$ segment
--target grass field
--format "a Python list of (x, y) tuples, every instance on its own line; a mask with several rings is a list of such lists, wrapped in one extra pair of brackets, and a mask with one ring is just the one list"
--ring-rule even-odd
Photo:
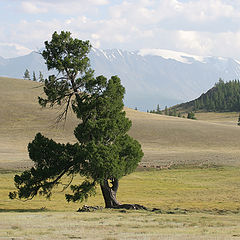
[[(93, 205), (103, 205), (102, 197), (99, 188), (96, 196), (81, 204), (65, 202), (63, 193), (58, 189), (51, 201), (39, 197), (29, 202), (14, 201), (7, 198), (8, 192), (14, 189), (12, 179), (15, 173), (3, 171), (0, 175), (0, 197), (1, 201), (0, 210), (0, 235), (3, 239), (19, 237), (26, 239), (141, 239), (240, 239), (240, 203), (239, 199), (240, 193), (239, 183), (240, 179), (240, 168), (226, 167), (196, 168), (189, 167), (166, 170), (137, 171), (121, 180), (118, 198), (122, 202), (143, 204), (150, 208), (159, 208), (156, 212), (146, 211), (137, 211), (105, 210), (89, 213), (76, 213), (76, 210), (84, 204)], [(82, 180), (78, 177), (77, 181)]]
[(185, 215), (181, 214), (160, 214), (145, 212), (128, 212), (123, 213), (116, 210), (104, 210), (99, 212), (87, 213), (45, 212), (15, 213), (1, 213), (0, 215), (3, 222), (0, 225), (0, 239), (7, 239), (87, 239), (116, 240), (128, 239), (171, 240), (229, 240), (233, 239), (236, 240), (240, 239), (240, 225), (239, 216), (235, 215), (211, 215), (194, 213)]
[[(158, 208), (156, 212), (146, 211), (137, 211), (105, 210), (88, 213), (77, 213), (76, 210), (84, 204), (91, 205), (104, 205), (99, 188), (95, 197), (90, 198), (87, 203), (67, 203), (60, 188), (55, 191), (51, 201), (38, 197), (32, 201), (24, 202), (8, 199), (8, 192), (14, 190), (13, 178), (16, 172), (31, 166), (26, 147), (38, 131), (59, 142), (74, 142), (73, 130), (77, 124), (77, 120), (71, 112), (64, 127), (53, 125), (58, 109), (41, 109), (37, 102), (37, 96), (42, 94), (42, 89), (40, 85), (31, 81), (16, 79), (0, 78), (0, 239), (103, 239), (107, 240), (126, 239), (176, 239), (180, 240), (211, 239), (217, 240), (240, 239), (240, 150), (239, 146), (240, 138), (240, 127), (236, 125), (239, 113), (196, 113), (198, 120), (191, 120), (161, 115), (145, 113), (126, 108), (127, 116), (132, 120), (133, 124), (130, 134), (140, 141), (145, 155), (138, 170), (134, 173), (121, 179), (118, 195), (119, 201), (123, 203), (136, 203), (144, 205), (151, 209)], [(80, 182), (81, 178), (77, 177), (75, 181)]]
[[(165, 211), (176, 209), (186, 209), (187, 211), (202, 212), (216, 212), (221, 211), (240, 213), (240, 190), (239, 186), (240, 178), (240, 168), (228, 167), (216, 167), (200, 168), (190, 167), (180, 168), (165, 170), (153, 170), (149, 171), (144, 170), (138, 171), (121, 179), (120, 184), (118, 198), (121, 203), (136, 203), (144, 205), (150, 208), (160, 208)], [(51, 211), (75, 211), (83, 204), (67, 203), (65, 200), (64, 194), (61, 190), (61, 186), (56, 191), (51, 201), (45, 200), (45, 198), (39, 197), (30, 201), (26, 202), (8, 199), (8, 192), (14, 190), (13, 179), (14, 173), (1, 172), (0, 179), (0, 196), (1, 202), (0, 207), (0, 211), (7, 211), (17, 209), (38, 209), (45, 208)], [(87, 204), (104, 206), (100, 190), (98, 189), (96, 196), (89, 199)], [(77, 176), (75, 182), (78, 183), (82, 180)]]

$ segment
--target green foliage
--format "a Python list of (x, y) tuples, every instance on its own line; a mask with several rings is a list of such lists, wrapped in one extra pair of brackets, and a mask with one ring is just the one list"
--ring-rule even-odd
[[(181, 112), (177, 113), (176, 108), (167, 108), (167, 106), (165, 106), (164, 113), (166, 115), (173, 116), (178, 117), (176, 116), (181, 117), (181, 113), (179, 113)], [(161, 114), (163, 114), (163, 110), (162, 112), (158, 103), (157, 108), (156, 110), (150, 110), (150, 113)]]
[(175, 116), (176, 118), (177, 114), (176, 110), (174, 107), (173, 109), (169, 109), (168, 111), (168, 115), (171, 116)]
[(42, 72), (40, 70), (39, 75), (39, 82), (43, 82), (42, 83), (44, 82), (44, 78)]
[(168, 115), (168, 109), (166, 105), (165, 107), (164, 114), (167, 115)]
[(37, 81), (35, 71), (33, 71), (33, 81)]
[(65, 96), (70, 96), (72, 95), (71, 91), (72, 91), (69, 87), (69, 85), (67, 81), (60, 82), (55, 75), (52, 75), (48, 77), (48, 79), (45, 79), (44, 91), (48, 98), (46, 99), (39, 97), (39, 104), (44, 107), (49, 103), (52, 108), (55, 104), (56, 104), (60, 105), (66, 102)]
[(194, 112), (189, 112), (187, 116), (188, 119), (196, 119)]
[[(51, 197), (51, 191), (54, 186), (60, 183), (61, 177), (65, 174), (73, 176), (78, 173), (83, 176), (87, 177), (88, 184), (85, 183), (78, 186), (72, 186), (73, 194), (66, 195), (67, 201), (74, 201), (86, 199), (93, 194), (96, 184), (100, 183), (105, 179), (120, 178), (132, 172), (137, 166), (143, 155), (140, 144), (125, 133), (131, 128), (131, 121), (125, 117), (125, 113), (123, 110), (123, 101), (124, 89), (121, 85), (119, 77), (114, 76), (108, 81), (102, 75), (94, 81), (88, 84), (88, 92), (91, 92), (88, 97), (79, 107), (74, 106), (74, 110), (80, 119), (84, 119), (89, 116), (87, 120), (81, 122), (77, 127), (74, 132), (78, 141), (75, 145), (67, 144), (60, 144), (46, 138), (39, 133), (28, 147), (30, 158), (34, 161), (35, 165), (31, 170), (25, 172), (21, 175), (15, 177), (15, 184), (19, 192), (11, 193), (9, 197), (29, 198), (34, 197), (38, 193), (47, 197)], [(103, 85), (106, 85), (103, 91)], [(102, 83), (101, 87), (98, 86)]]
[(56, 32), (53, 33), (51, 42), (45, 41), (45, 50), (43, 50), (42, 55), (45, 60), (48, 70), (54, 69), (58, 71), (58, 76), (53, 75), (49, 76), (45, 81), (44, 91), (47, 97), (47, 98), (38, 97), (40, 106), (46, 107), (48, 104), (52, 107), (57, 104), (65, 106), (64, 111), (58, 116), (60, 121), (64, 116), (66, 120), (66, 118), (69, 107), (73, 104), (74, 99), (72, 99), (74, 95), (79, 101), (79, 92), (84, 91), (85, 84), (91, 79), (93, 78), (93, 71), (90, 67), (89, 59), (86, 55), (90, 52), (91, 46), (89, 41), (84, 41), (77, 39), (73, 39), (70, 32), (65, 32), (63, 31), (59, 34)]
[(83, 184), (77, 185), (71, 185), (71, 187), (70, 187), (74, 195), (68, 194), (65, 195), (67, 201), (70, 202), (70, 201), (74, 202), (79, 201), (81, 202), (88, 199), (90, 196), (94, 196), (96, 193), (96, 189), (95, 182), (91, 182), (87, 180), (86, 180), (81, 183)]
[[(39, 193), (41, 195), (45, 195), (48, 199), (51, 195), (51, 191), (54, 186), (60, 184), (60, 179), (65, 173), (71, 174), (73, 173), (69, 169), (75, 160), (77, 151), (79, 154), (81, 147), (77, 144), (73, 145), (69, 144), (63, 144), (57, 143), (45, 137), (38, 133), (33, 141), (28, 146), (29, 156), (34, 163), (34, 167), (29, 170), (24, 171), (21, 175), (16, 175), (14, 179), (16, 188), (17, 188), (18, 192), (14, 192), (9, 194), (10, 198), (16, 197), (30, 199)], [(78, 159), (76, 160), (79, 162), (81, 161)]]
[(43, 50), (42, 55), (45, 59), (48, 70), (55, 69), (61, 73), (65, 74), (66, 72), (70, 77), (74, 77), (79, 73), (84, 74), (89, 71), (91, 72), (90, 68), (89, 60), (87, 56), (90, 50), (91, 46), (89, 41), (84, 41), (77, 39), (73, 39), (70, 32), (66, 32), (62, 31), (59, 35), (56, 31), (52, 36), (51, 42), (45, 41), (45, 50)]
[(156, 110), (150, 110), (150, 113), (161, 114), (162, 114), (162, 112), (160, 108), (160, 106), (158, 103), (157, 106)]
[[(45, 137), (38, 133), (35, 138), (28, 146), (29, 156), (34, 163), (34, 167), (29, 170), (24, 171), (21, 175), (16, 175), (14, 179), (17, 191), (8, 194), (11, 199), (18, 198), (23, 198), (30, 199), (39, 194), (50, 198), (53, 187), (61, 183), (61, 178), (66, 175), (72, 178), (78, 174), (86, 178), (81, 184), (71, 186), (72, 194), (66, 194), (67, 201), (82, 201), (94, 194), (96, 185), (108, 180), (118, 179), (134, 171), (141, 159), (143, 155), (140, 144), (127, 134), (131, 126), (131, 121), (126, 117), (126, 113), (123, 110), (123, 99), (125, 92), (120, 80), (117, 76), (113, 76), (108, 80), (103, 76), (87, 78), (84, 74), (89, 69), (87, 57), (83, 57), (83, 61), (79, 61), (75, 59), (74, 52), (78, 58), (80, 53), (85, 56), (88, 51), (89, 43), (84, 44), (80, 41), (75, 41), (70, 38), (70, 33), (61, 32), (61, 34), (54, 33), (51, 44), (45, 43), (48, 49), (43, 52), (48, 65), (48, 69), (55, 68), (65, 76), (58, 79), (54, 74), (45, 80), (45, 85), (44, 90), (47, 96), (46, 100), (39, 98), (39, 102), (44, 108), (49, 103), (51, 107), (55, 104), (63, 105), (66, 100), (69, 101), (69, 94), (73, 94), (76, 98), (72, 102), (72, 108), (79, 120), (79, 124), (74, 131), (75, 136), (78, 141), (74, 144), (61, 144)], [(72, 78), (72, 74), (74, 69), (82, 74), (82, 78)], [(64, 58), (67, 56), (71, 56), (69, 61)], [(77, 46), (80, 49), (72, 49)], [(81, 86), (81, 93), (79, 86)]]
[(199, 110), (210, 111), (227, 112), (240, 111), (240, 84), (239, 80), (235, 80), (227, 82), (224, 82), (221, 78), (218, 83), (215, 84), (215, 86), (195, 100), (179, 105), (180, 108), (191, 109), (195, 111)]
[(23, 79), (24, 78), (26, 80), (31, 80), (30, 75), (30, 73), (28, 69), (26, 69), (24, 73)]

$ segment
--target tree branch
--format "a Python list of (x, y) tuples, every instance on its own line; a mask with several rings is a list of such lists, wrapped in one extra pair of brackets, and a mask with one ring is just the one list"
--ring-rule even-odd
[(65, 191), (70, 185), (72, 182), (74, 178), (74, 174), (73, 173), (69, 182), (67, 183), (69, 184), (65, 184), (61, 192)]
[(66, 95), (68, 97), (67, 102), (67, 104), (63, 112), (58, 115), (56, 119), (56, 122), (54, 123), (58, 124), (63, 118), (64, 120), (64, 125), (65, 123), (67, 118), (67, 114), (69, 109), (70, 103), (71, 98), (74, 93), (69, 94), (68, 96)]

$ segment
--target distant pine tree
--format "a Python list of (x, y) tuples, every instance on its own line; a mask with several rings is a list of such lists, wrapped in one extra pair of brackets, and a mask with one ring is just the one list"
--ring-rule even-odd
[(162, 112), (160, 108), (160, 106), (158, 103), (157, 106), (156, 110), (150, 110), (150, 113), (161, 114), (162, 114)]
[(196, 119), (194, 112), (189, 112), (187, 116), (188, 119)]
[(23, 79), (24, 78), (26, 80), (31, 80), (30, 75), (30, 73), (28, 69), (26, 69), (24, 73)]
[(168, 109), (166, 105), (165, 107), (164, 114), (167, 115), (169, 115)]
[(44, 80), (42, 72), (40, 70), (39, 75), (39, 82), (44, 82)]
[(35, 73), (35, 71), (33, 71), (33, 81), (37, 81)]

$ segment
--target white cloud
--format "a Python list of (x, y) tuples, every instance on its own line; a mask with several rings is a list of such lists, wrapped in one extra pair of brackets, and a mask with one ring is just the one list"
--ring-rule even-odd
[[(239, 25), (240, 19), (240, 0), (203, 0), (188, 1), (172, 0), (125, 0), (121, 1), (93, 0), (57, 0), (26, 0), (20, 2), (21, 10), (18, 17), (23, 20), (13, 23), (12, 19), (8, 21), (6, 16), (6, 23), (0, 26), (0, 42), (13, 42), (25, 47), (27, 49), (35, 49), (41, 47), (44, 41), (50, 39), (51, 35), (54, 31), (66, 30), (72, 32), (73, 37), (77, 37), (84, 40), (89, 39), (93, 46), (104, 48), (119, 48), (132, 50), (136, 50), (142, 48), (163, 48), (181, 51), (199, 55), (207, 55), (240, 56), (240, 50), (238, 42), (240, 43)], [(0, 44), (0, 57), (2, 52)], [(38, 14), (34, 19), (33, 14)]]
[(93, 33), (92, 35), (91, 33), (91, 38), (93, 39), (97, 39), (96, 40), (100, 38), (101, 37), (97, 34)]
[(16, 43), (8, 43), (0, 42), (0, 46), (1, 54), (2, 57), (7, 58), (19, 56), (25, 55), (30, 53), (32, 50)]
[(65, 24), (69, 25), (70, 24), (72, 23), (73, 19), (71, 17), (69, 20), (68, 18), (65, 22)]
[(45, 7), (41, 6), (39, 6), (35, 3), (29, 1), (25, 1), (21, 3), (21, 6), (24, 12), (25, 11), (26, 13), (35, 14), (41, 13), (45, 13), (49, 10)]
[(89, 1), (93, 4), (100, 5), (105, 5), (109, 3), (109, 1), (107, 0), (91, 0)]
[(178, 31), (178, 40), (177, 45), (180, 47), (184, 50), (186, 50), (191, 53), (195, 53), (201, 55), (208, 55), (210, 52), (213, 46), (213, 42), (212, 39), (207, 36), (203, 33), (199, 33), (194, 31)]
[(78, 15), (86, 11), (91, 11), (96, 13), (97, 11), (98, 6), (109, 4), (107, 0), (88, 0), (90, 1), (82, 0), (67, 0), (69, 1), (63, 0), (58, 1), (38, 0), (27, 0), (25, 1), (21, 1), (21, 7), (24, 12), (34, 14), (43, 13), (47, 13), (70, 14), (78, 14)]
[(221, 17), (239, 17), (239, 11), (236, 11), (236, 9), (234, 9), (232, 5), (224, 3), (222, 0), (200, 0), (202, 1), (191, 2), (184, 4), (184, 8), (182, 9), (182, 13), (183, 13), (185, 17), (191, 21), (197, 22), (202, 21), (212, 21), (217, 19)]

